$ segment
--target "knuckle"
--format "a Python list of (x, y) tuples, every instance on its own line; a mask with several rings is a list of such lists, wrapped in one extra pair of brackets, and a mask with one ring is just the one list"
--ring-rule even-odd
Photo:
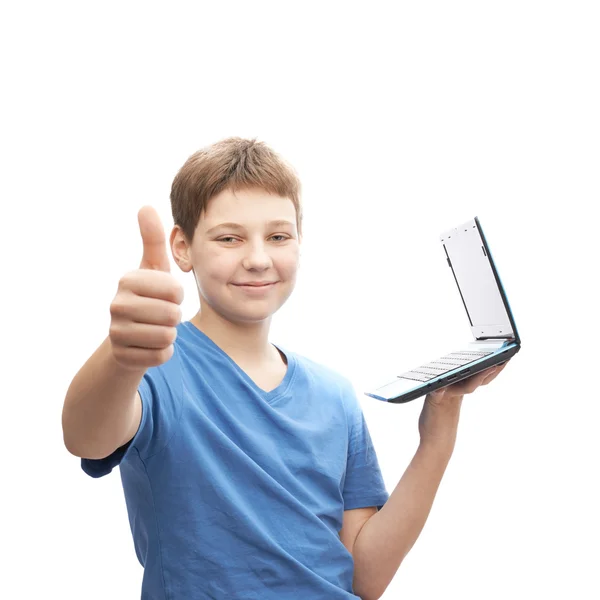
[(130, 289), (135, 278), (136, 272), (134, 271), (129, 271), (122, 276), (119, 281), (119, 286), (118, 284), (119, 289)]
[(112, 302), (110, 306), (110, 314), (113, 316), (124, 316), (127, 310), (127, 306), (122, 296), (118, 295)]
[(169, 327), (164, 330), (161, 334), (161, 338), (162, 344), (167, 347), (175, 342), (176, 336), (176, 329), (173, 327)]
[(117, 343), (120, 341), (121, 333), (120, 329), (113, 323), (112, 322), (109, 328), (109, 336), (111, 340), (112, 341)]

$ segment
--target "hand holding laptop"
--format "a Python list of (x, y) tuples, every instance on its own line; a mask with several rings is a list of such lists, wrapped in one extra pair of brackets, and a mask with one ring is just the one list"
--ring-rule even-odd
[(459, 382), (427, 394), (419, 419), (420, 446), (425, 448), (434, 449), (436, 454), (440, 452), (450, 455), (454, 447), (456, 438), (461, 406), (464, 395), (473, 393), (479, 386), (488, 384), (495, 379), (505, 367), (508, 361), (487, 369)]
[(448, 401), (449, 398), (458, 397), (463, 397), (464, 395), (473, 393), (479, 386), (490, 384), (506, 366), (509, 361), (507, 361), (502, 364), (494, 366), (456, 383), (434, 391), (429, 393), (426, 397), (433, 405), (438, 405)]

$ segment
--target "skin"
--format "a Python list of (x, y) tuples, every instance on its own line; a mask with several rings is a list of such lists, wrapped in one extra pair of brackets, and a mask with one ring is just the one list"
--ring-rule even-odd
[(423, 407), (419, 421), (419, 428), (421, 444), (444, 448), (448, 448), (454, 445), (462, 401), (466, 394), (471, 394), (483, 385), (487, 385), (496, 378), (509, 362), (507, 361), (449, 386), (440, 389), (427, 395)]
[[(295, 286), (299, 263), (301, 239), (298, 234), (295, 208), (291, 200), (259, 189), (249, 189), (236, 191), (226, 190), (211, 199), (205, 212), (201, 215), (191, 244), (179, 226), (175, 226), (169, 239), (174, 259), (183, 272), (194, 272), (199, 293), (200, 310), (190, 321), (208, 336), (237, 362), (251, 368), (258, 368), (271, 362), (281, 362), (282, 358), (276, 348), (268, 342), (268, 336), (272, 316), (288, 299)], [(250, 293), (235, 284), (267, 280), (278, 282), (264, 293)], [(240, 224), (244, 229), (228, 227), (213, 228), (221, 224), (230, 222)], [(269, 222), (283, 219), (290, 224), (273, 226)]]

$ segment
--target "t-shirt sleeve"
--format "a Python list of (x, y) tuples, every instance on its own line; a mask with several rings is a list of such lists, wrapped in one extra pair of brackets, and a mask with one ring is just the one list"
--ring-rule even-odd
[(349, 426), (349, 439), (346, 474), (343, 488), (344, 510), (375, 506), (379, 511), (389, 498), (376, 453), (364, 415), (353, 387), (347, 394), (346, 407)]
[(168, 362), (162, 365), (148, 369), (141, 380), (138, 390), (141, 398), (142, 412), (140, 425), (133, 439), (123, 446), (117, 449), (110, 455), (101, 459), (81, 458), (81, 466), (83, 471), (92, 477), (98, 478), (108, 474), (123, 461), (128, 459), (133, 452), (143, 460), (159, 452), (166, 447), (177, 426), (181, 409), (182, 395), (182, 381), (180, 363), (177, 346), (176, 345), (174, 354)]

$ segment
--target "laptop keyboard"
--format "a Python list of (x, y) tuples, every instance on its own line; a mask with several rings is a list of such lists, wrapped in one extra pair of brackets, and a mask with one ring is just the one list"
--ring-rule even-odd
[(458, 351), (446, 355), (436, 360), (423, 365), (405, 373), (399, 376), (401, 378), (424, 382), (435, 378), (459, 367), (495, 353), (491, 351), (484, 352), (478, 351)]

